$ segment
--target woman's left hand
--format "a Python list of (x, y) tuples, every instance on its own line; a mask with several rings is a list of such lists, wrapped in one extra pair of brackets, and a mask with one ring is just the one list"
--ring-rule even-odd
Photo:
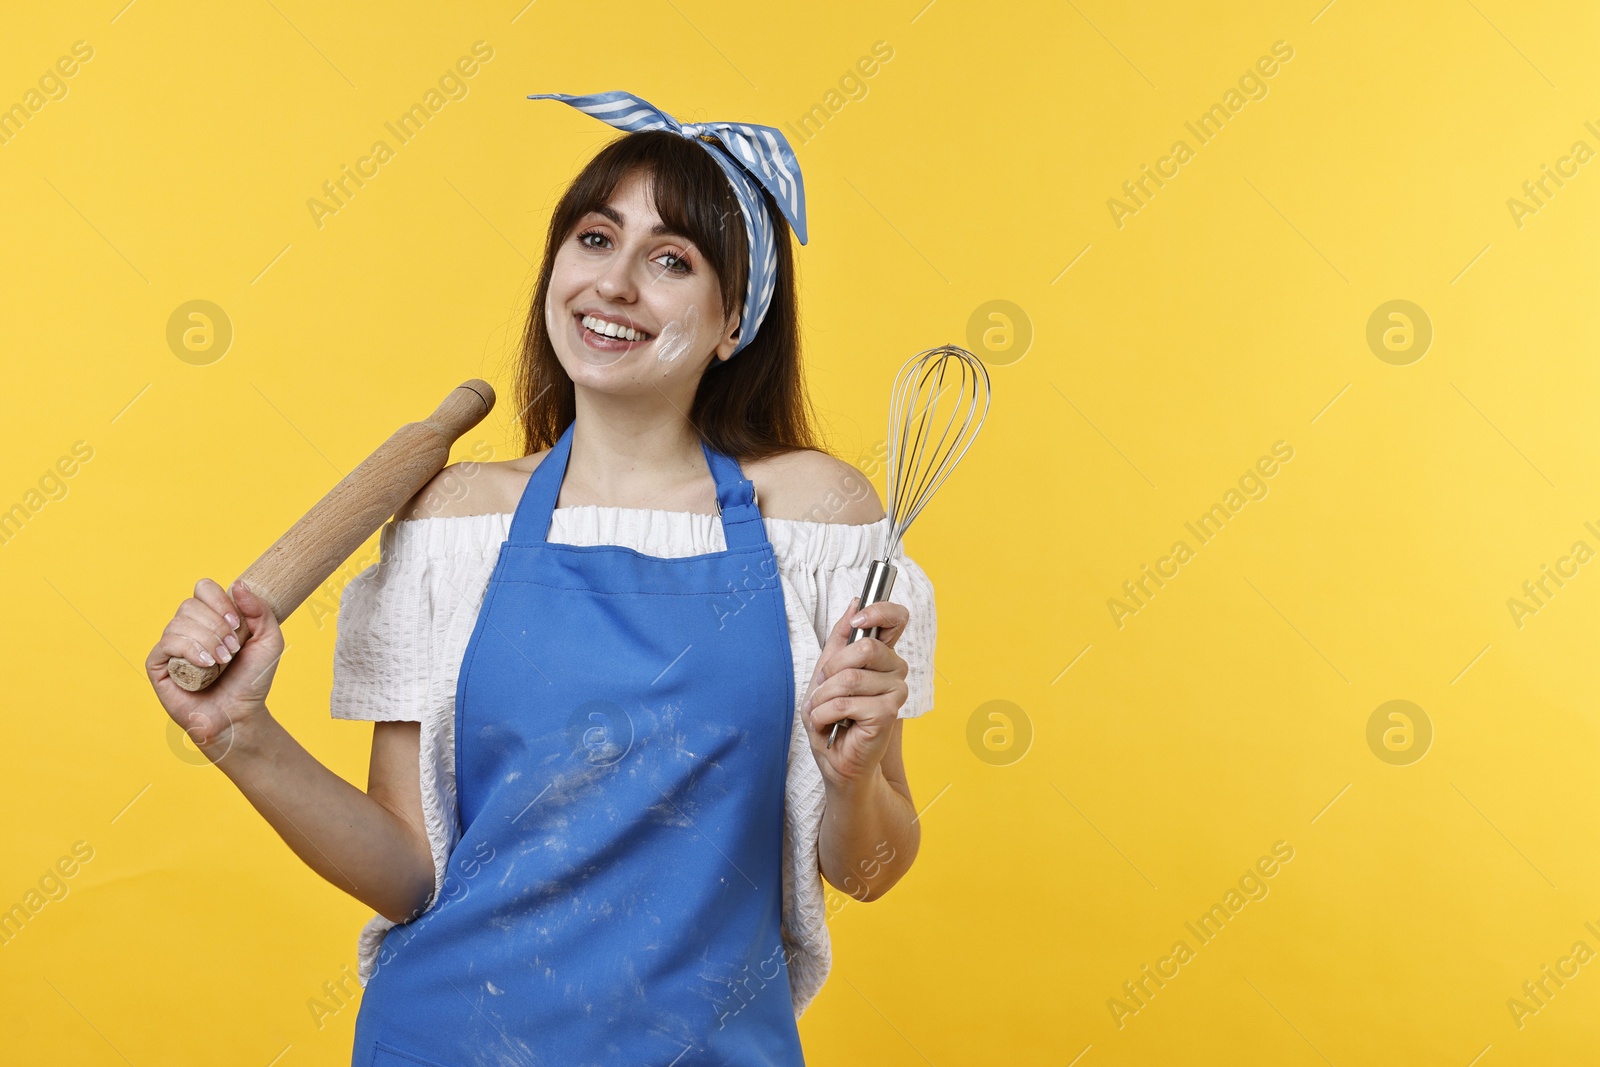
[[(880, 628), (878, 638), (864, 636), (848, 643), (853, 618), (858, 614), (855, 597), (829, 634), (811, 681), (803, 711), (812, 750), (825, 779), (837, 785), (866, 780), (876, 771), (887, 747), (900, 710), (908, 698), (907, 663), (893, 648), (910, 619), (908, 608), (890, 601), (880, 601), (861, 610), (863, 629)], [(848, 717), (854, 724), (840, 729), (830, 749), (826, 744), (834, 723)]]

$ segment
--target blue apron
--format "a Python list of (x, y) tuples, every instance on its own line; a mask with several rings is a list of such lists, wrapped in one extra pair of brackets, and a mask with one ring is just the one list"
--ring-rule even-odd
[(803, 1064), (781, 932), (784, 793), (795, 700), (792, 654), (776, 557), (738, 461), (701, 444), (715, 483), (726, 550), (682, 558), (650, 557), (625, 546), (551, 544), (546, 539), (570, 452), (571, 424), (528, 480), (495, 566), (460, 671), (456, 696), (455, 761), (461, 833), (436, 899), (421, 916), (387, 931), (358, 1012), (353, 1067), (464, 1067), (477, 1064), (602, 1065)]

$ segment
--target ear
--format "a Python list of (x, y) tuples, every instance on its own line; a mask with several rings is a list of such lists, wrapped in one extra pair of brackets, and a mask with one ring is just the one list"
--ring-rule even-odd
[(715, 358), (722, 361), (729, 360), (737, 347), (740, 329), (736, 319), (730, 329), (718, 343), (714, 351)]

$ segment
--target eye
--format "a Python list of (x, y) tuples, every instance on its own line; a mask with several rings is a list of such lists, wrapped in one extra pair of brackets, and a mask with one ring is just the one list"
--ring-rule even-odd
[(600, 247), (586, 242), (589, 237), (597, 237), (603, 240), (608, 240), (605, 234), (600, 231), (592, 230), (581, 233), (577, 238), (578, 242), (585, 247), (591, 248)]
[(673, 273), (686, 274), (691, 272), (689, 261), (685, 258), (672, 253), (664, 253), (656, 259), (668, 259), (673, 261), (673, 265), (668, 265), (667, 269)]

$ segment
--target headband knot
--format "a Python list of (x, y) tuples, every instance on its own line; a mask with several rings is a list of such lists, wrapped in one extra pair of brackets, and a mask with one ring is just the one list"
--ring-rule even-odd
[(752, 124), (719, 122), (683, 124), (637, 96), (623, 91), (610, 91), (586, 95), (530, 94), (529, 99), (556, 99), (623, 131), (665, 130), (702, 144), (726, 175), (742, 211), (748, 241), (750, 264), (736, 354), (752, 341), (769, 307), (776, 279), (777, 262), (774, 226), (760, 191), (767, 190), (803, 246), (807, 242), (804, 187), (798, 160), (784, 135), (775, 128)]

